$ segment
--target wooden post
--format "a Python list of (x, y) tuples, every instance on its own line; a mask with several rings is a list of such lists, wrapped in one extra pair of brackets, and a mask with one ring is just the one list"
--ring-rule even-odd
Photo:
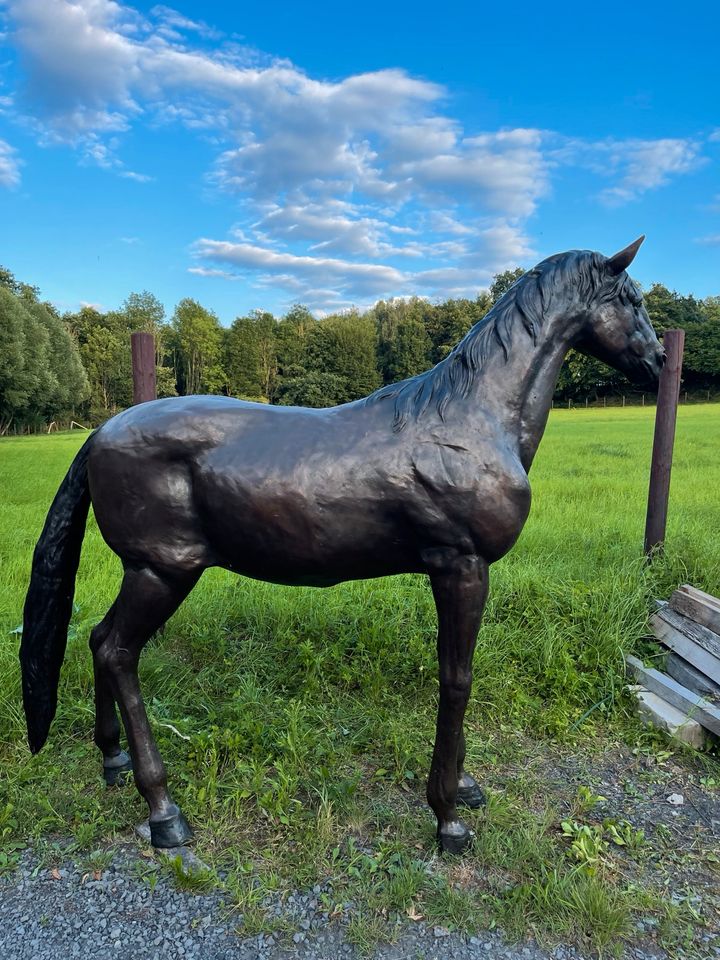
[(645, 534), (644, 550), (648, 558), (663, 547), (665, 538), (675, 429), (681, 377), (685, 333), (683, 329), (667, 330), (663, 338), (663, 344), (666, 354), (666, 362), (661, 374), (659, 382)]
[(132, 369), (133, 381), (133, 403), (136, 404), (156, 399), (155, 343), (153, 334), (145, 332), (132, 332), (131, 337)]

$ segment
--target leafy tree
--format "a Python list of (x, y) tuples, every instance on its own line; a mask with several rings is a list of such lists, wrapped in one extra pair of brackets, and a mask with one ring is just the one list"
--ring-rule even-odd
[(560, 372), (555, 396), (560, 399), (575, 399), (596, 398), (613, 393), (628, 392), (629, 384), (624, 375), (600, 361), (571, 349)]
[(681, 328), (686, 331), (683, 364), (683, 378), (688, 386), (706, 386), (720, 381), (720, 300), (710, 297), (701, 302), (691, 295), (683, 296), (656, 282), (644, 295), (644, 302), (656, 330), (661, 333), (668, 329)]
[(88, 386), (74, 339), (55, 311), (26, 294), (26, 285), (20, 285), (21, 297), (13, 296), (6, 284), (0, 286), (0, 433), (5, 433), (13, 425), (29, 425), (51, 419), (60, 413), (74, 410), (87, 396)]
[(308, 370), (330, 373), (343, 378), (345, 387), (337, 402), (345, 402), (365, 396), (381, 386), (381, 379), (377, 369), (376, 356), (376, 328), (371, 317), (353, 312), (346, 314), (331, 315), (316, 323), (308, 347)]
[(317, 322), (305, 305), (295, 304), (276, 325), (275, 331), (278, 381), (291, 377), (296, 378), (299, 371), (305, 371), (307, 362), (307, 351), (310, 338)]
[(81, 358), (87, 373), (90, 385), (90, 403), (86, 414), (93, 422), (101, 422), (110, 415), (132, 403), (132, 381), (130, 333), (126, 318), (122, 311), (113, 311), (102, 313), (92, 307), (84, 307), (76, 313), (65, 315), (64, 319), (79, 344)]
[(27, 369), (25, 354), (28, 332), (28, 324), (27, 313), (17, 297), (13, 295), (8, 285), (2, 284), (0, 288), (0, 435), (5, 433), (9, 429), (16, 417), (24, 412), (36, 383), (37, 371)]
[(479, 298), (475, 301), (464, 299), (450, 299), (435, 306), (428, 319), (428, 326), (433, 345), (432, 354), (432, 362), (436, 363), (444, 358), (465, 335), (475, 323), (483, 317), (487, 309), (485, 300)]
[(269, 312), (257, 310), (252, 312), (251, 317), (255, 326), (260, 380), (262, 395), (270, 400), (274, 399), (278, 368), (277, 353), (277, 323), (273, 315)]
[(706, 320), (711, 322), (716, 321), (720, 321), (720, 296), (709, 296), (701, 303)]
[(160, 339), (164, 331), (165, 308), (157, 297), (148, 291), (143, 291), (139, 293), (134, 292), (129, 295), (122, 305), (119, 312), (124, 316), (129, 331), (143, 331), (151, 333)]
[(689, 324), (702, 323), (705, 317), (701, 303), (691, 296), (682, 296), (659, 283), (654, 283), (643, 296), (645, 306), (655, 329), (660, 333), (671, 328), (686, 328)]
[(720, 382), (720, 318), (707, 320), (701, 324), (687, 325), (683, 366), (686, 373), (698, 375), (687, 379), (708, 384), (708, 376)]
[(186, 298), (178, 302), (172, 322), (179, 377), (185, 394), (208, 393), (220, 392), (227, 378), (221, 366), (222, 356), (222, 330), (216, 315), (203, 307), (194, 299)]
[(411, 377), (427, 369), (430, 365), (432, 342), (423, 317), (429, 305), (417, 297), (409, 300), (380, 301), (372, 310), (377, 326), (378, 348), (378, 364), (384, 383), (391, 383)]
[(311, 370), (288, 378), (280, 385), (279, 402), (284, 405), (308, 406), (318, 408), (332, 406), (344, 402), (347, 395), (347, 382), (344, 377), (331, 373), (315, 370)]
[(525, 271), (522, 268), (518, 267), (511, 270), (507, 270), (495, 275), (489, 291), (490, 297), (493, 304), (497, 302), (510, 288), (519, 279), (524, 275)]
[(77, 344), (61, 318), (45, 304), (33, 302), (26, 305), (26, 310), (34, 322), (39, 340), (35, 346), (36, 361), (42, 372), (39, 383), (40, 391), (33, 404), (35, 414), (43, 420), (51, 420), (66, 411), (75, 412), (89, 395), (89, 382), (82, 362)]
[(228, 395), (252, 399), (268, 399), (263, 393), (263, 386), (261, 382), (260, 353), (256, 327), (251, 317), (238, 317), (224, 334), (223, 351), (223, 363), (226, 375), (226, 387)]
[(28, 300), (35, 301), (39, 300), (40, 292), (38, 287), (27, 284), (17, 280), (11, 271), (0, 265), (0, 286), (6, 289), (16, 297)]
[(129, 405), (131, 401), (131, 385), (127, 374), (128, 354), (119, 336), (106, 324), (99, 324), (88, 331), (87, 338), (81, 349), (81, 353), (92, 387), (93, 407), (109, 413), (121, 406)]

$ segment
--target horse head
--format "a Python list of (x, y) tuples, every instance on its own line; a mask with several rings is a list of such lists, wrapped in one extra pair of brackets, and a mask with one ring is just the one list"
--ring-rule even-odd
[(645, 238), (641, 237), (613, 256), (605, 259), (600, 266), (601, 282), (592, 303), (586, 313), (586, 321), (574, 346), (581, 352), (601, 360), (624, 374), (634, 382), (647, 385), (656, 383), (665, 360), (665, 352), (654, 331), (639, 289), (626, 272)]

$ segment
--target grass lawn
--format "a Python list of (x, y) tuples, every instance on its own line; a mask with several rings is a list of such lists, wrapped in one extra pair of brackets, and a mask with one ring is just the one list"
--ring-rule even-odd
[[(600, 948), (638, 938), (637, 917), (653, 917), (653, 929), (664, 945), (690, 945), (703, 929), (718, 923), (716, 902), (698, 910), (691, 898), (671, 898), (663, 869), (679, 870), (661, 822), (637, 824), (603, 815), (602, 788), (595, 792), (593, 764), (612, 780), (610, 751), (640, 765), (636, 783), (662, 784), (676, 768), (711, 795), (720, 784), (717, 762), (680, 756), (636, 725), (623, 689), (622, 653), (649, 650), (644, 640), (651, 601), (686, 581), (720, 594), (720, 405), (680, 407), (666, 555), (647, 570), (641, 559), (654, 409), (554, 410), (531, 475), (534, 501), (530, 519), (514, 551), (491, 569), (491, 596), (476, 652), (474, 691), (468, 711), (468, 768), (491, 788), (488, 809), (467, 815), (479, 836), (472, 853), (461, 861), (439, 860), (434, 851), (434, 819), (424, 804), (424, 779), (429, 768), (437, 687), (434, 648), (434, 610), (428, 585), (422, 577), (387, 578), (321, 590), (281, 588), (211, 570), (143, 656), (142, 680), (149, 713), (168, 769), (173, 793), (198, 832), (198, 853), (214, 867), (227, 871), (228, 902), (242, 911), (246, 930), (270, 924), (261, 906), (267, 892), (332, 880), (339, 914), (348, 901), (351, 934), (361, 946), (392, 934), (394, 916), (422, 915), (432, 922), (464, 928), (499, 922), (512, 936), (532, 932), (541, 939), (571, 939)], [(91, 852), (129, 833), (146, 812), (134, 789), (105, 791), (93, 742), (92, 672), (86, 637), (115, 597), (120, 568), (90, 519), (77, 586), (75, 611), (60, 689), (60, 707), (47, 748), (33, 759), (25, 746), (17, 660), (18, 634), (31, 554), (52, 497), (83, 437), (70, 434), (0, 440), (0, 572), (0, 870), (11, 870), (19, 842), (34, 841), (51, 856), (56, 837), (72, 838), (73, 850)], [(553, 758), (586, 757), (583, 773), (548, 787)], [(706, 858), (685, 861), (699, 878), (718, 869)]]

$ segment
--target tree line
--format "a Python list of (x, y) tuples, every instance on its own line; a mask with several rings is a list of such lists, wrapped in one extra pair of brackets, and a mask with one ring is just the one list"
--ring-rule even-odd
[[(224, 327), (215, 314), (191, 298), (182, 299), (168, 319), (160, 302), (151, 292), (131, 293), (119, 309), (104, 312), (89, 306), (61, 315), (51, 303), (43, 302), (36, 287), (17, 281), (11, 272), (0, 267), (0, 433), (39, 429), (55, 420), (74, 419), (95, 425), (132, 403), (130, 334), (141, 329), (155, 335), (158, 397), (210, 392), (283, 405), (329, 406), (362, 397), (383, 385), (417, 374), (441, 360), (523, 272), (520, 268), (496, 275), (489, 289), (473, 299), (455, 298), (437, 304), (418, 297), (379, 302), (368, 311), (353, 310), (316, 319), (306, 307), (296, 304), (282, 318), (258, 309)], [(686, 389), (720, 389), (720, 297), (683, 296), (656, 282), (645, 293), (645, 303), (657, 332), (680, 326), (686, 330), (684, 378)], [(556, 396), (557, 401), (600, 397), (634, 391), (622, 375), (600, 363), (572, 351), (562, 369)]]

